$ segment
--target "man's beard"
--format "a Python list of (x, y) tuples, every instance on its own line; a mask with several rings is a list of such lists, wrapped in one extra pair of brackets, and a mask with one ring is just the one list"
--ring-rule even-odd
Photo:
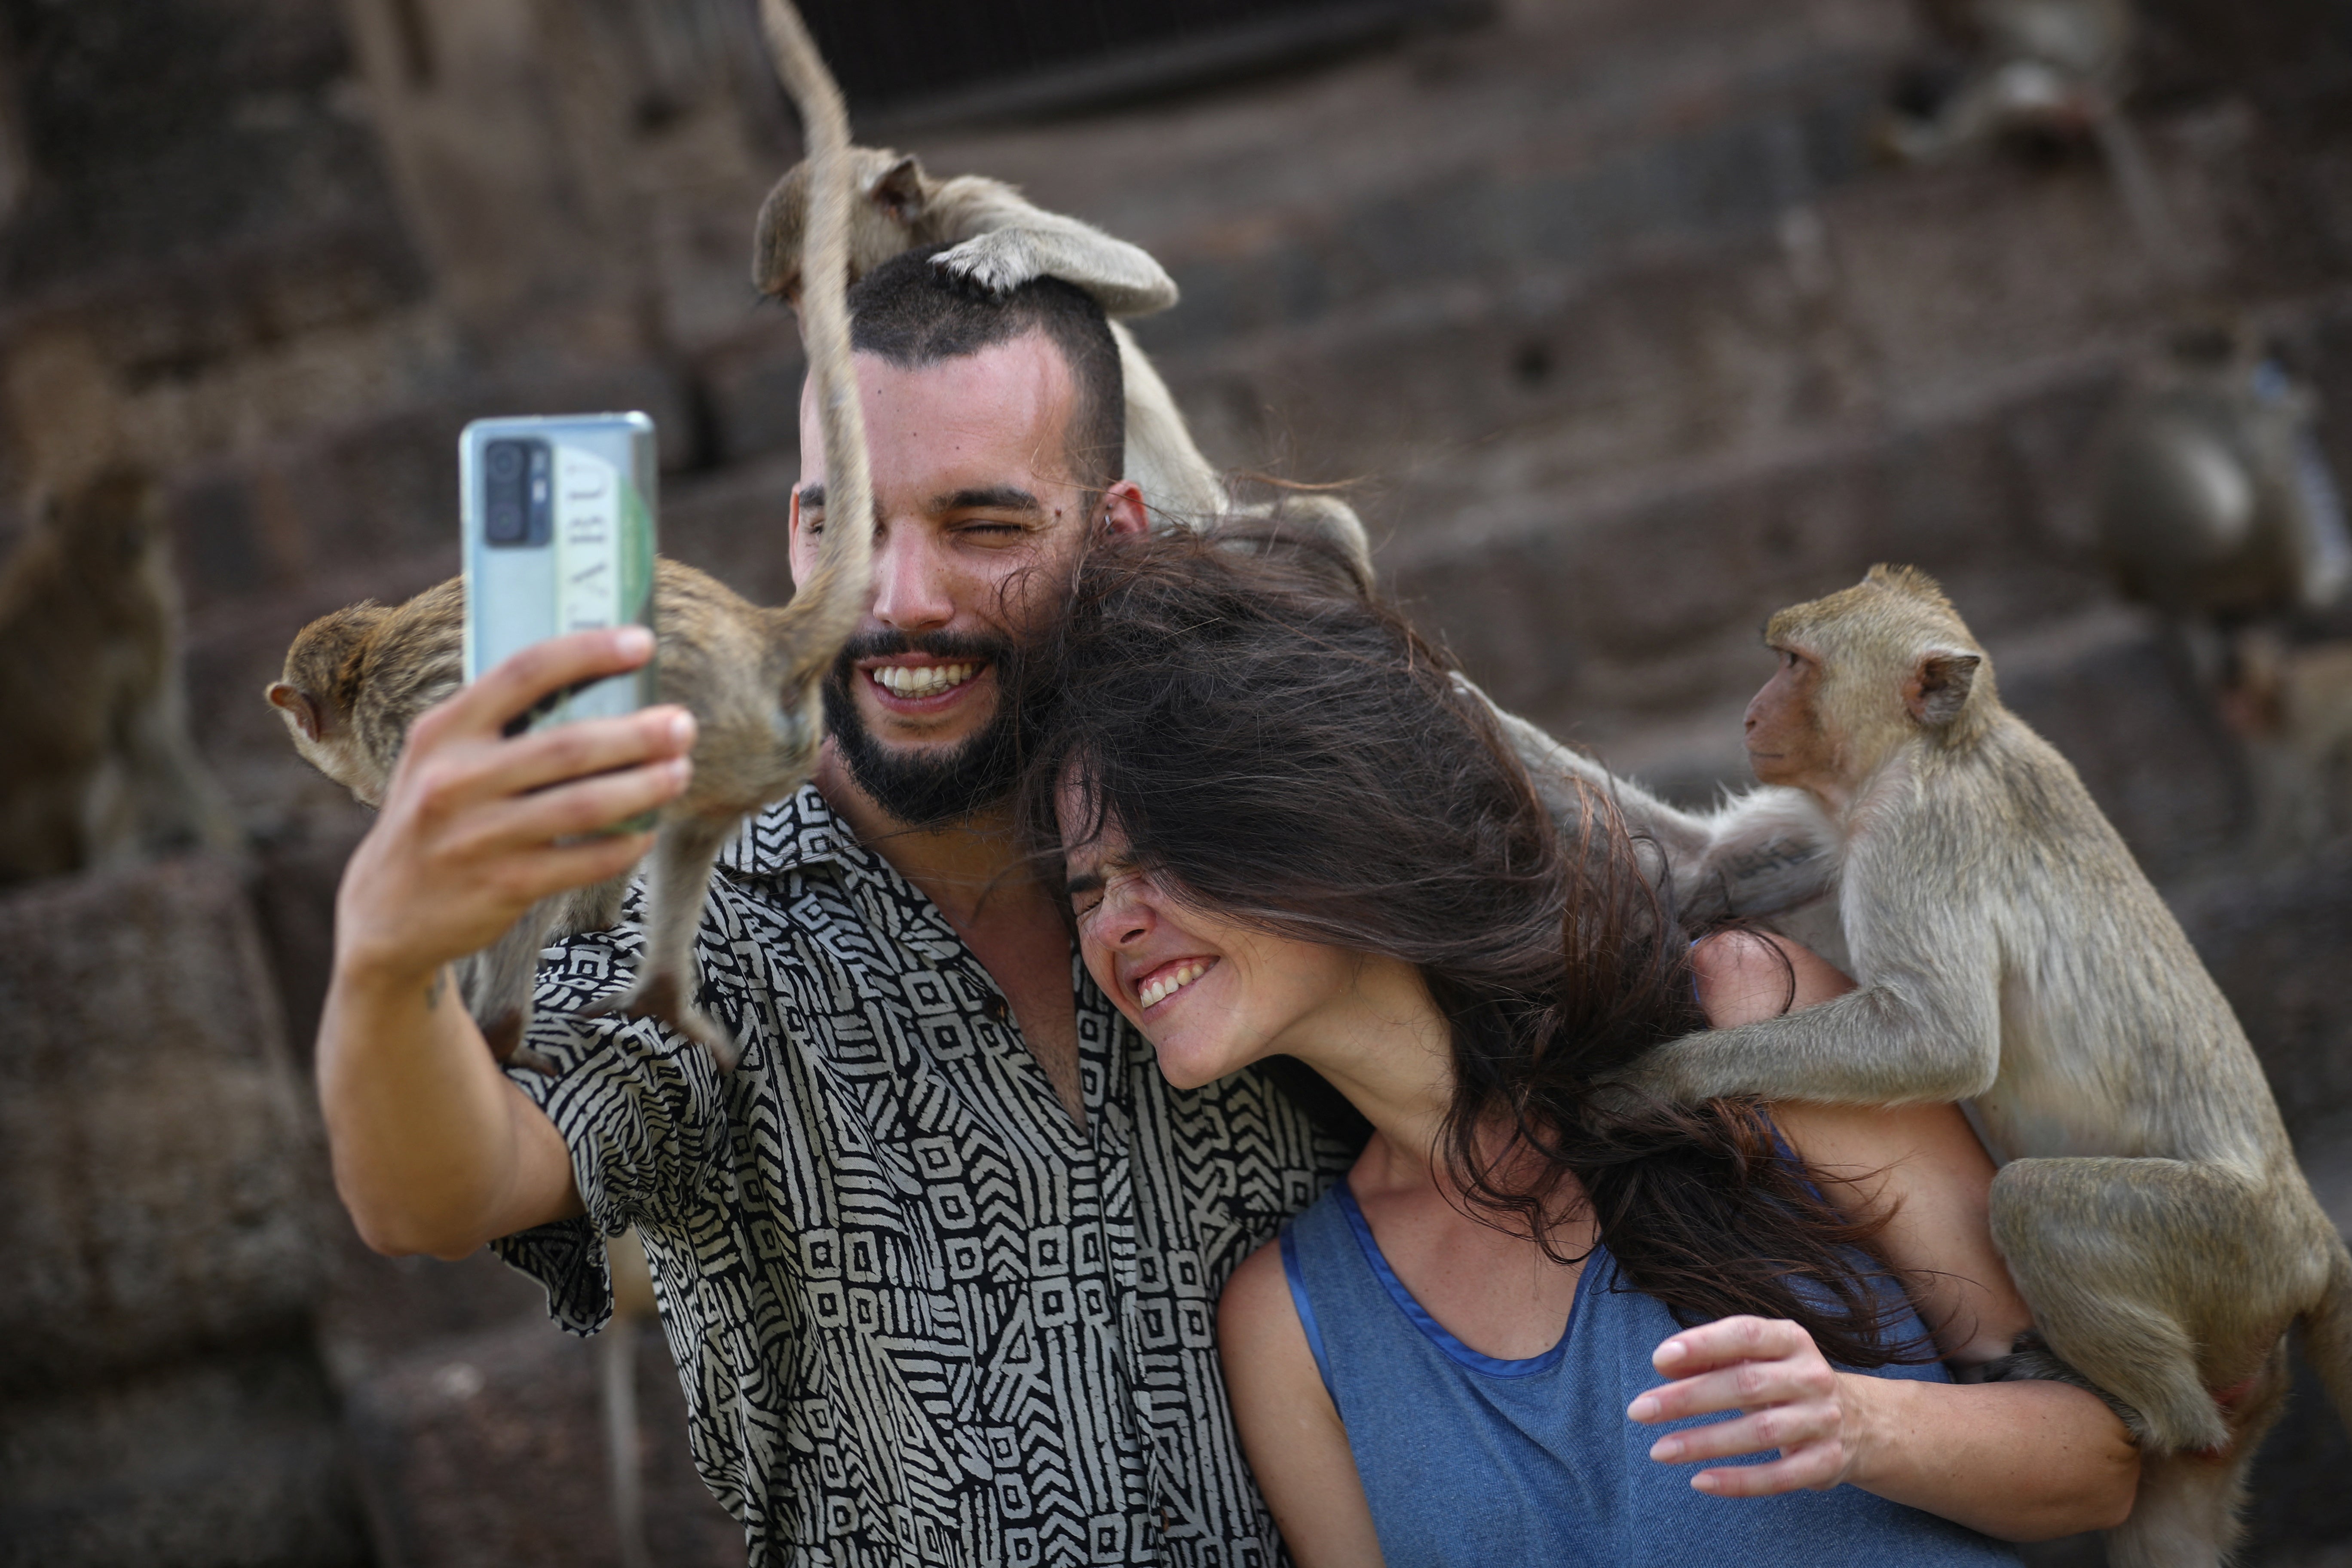
[[(896, 821), (913, 828), (933, 828), (959, 822), (1009, 797), (1018, 781), (1022, 754), (1022, 723), (1016, 707), (1018, 655), (1011, 639), (992, 634), (935, 633), (916, 635), (879, 632), (851, 639), (822, 683), (826, 721), (839, 755), (856, 784)], [(946, 751), (890, 749), (882, 744), (865, 725), (851, 689), (857, 660), (916, 652), (944, 659), (987, 664), (994, 675), (997, 706), (982, 729)]]

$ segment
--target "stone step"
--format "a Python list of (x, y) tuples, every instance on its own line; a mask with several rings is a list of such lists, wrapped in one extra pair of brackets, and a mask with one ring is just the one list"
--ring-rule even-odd
[[(1598, 268), (1529, 252), (1507, 273), (1463, 270), (1288, 323), (1171, 342), (1160, 363), (1211, 454), (1231, 466), (1270, 466), (1301, 478), (1363, 479), (1367, 510), (1400, 536), (1444, 521), (1468, 498), (1727, 454), (1754, 453), (1857, 421), (1901, 422), (1987, 393), (2053, 363), (2099, 354), (2121, 360), (2151, 351), (2184, 300), (2143, 252), (2101, 167), (2086, 162), (2040, 171), (1992, 162), (1857, 179), (1736, 232)], [(2265, 319), (2307, 314), (2310, 298), (2342, 289), (2352, 252), (2315, 258), (2309, 234), (2352, 227), (2352, 182), (2258, 182), (2256, 167), (2303, 166), (2239, 108), (2225, 106), (2149, 127), (2149, 140), (2202, 290)], [(1163, 341), (1160, 318), (1139, 327), (1147, 346)], [(2337, 410), (2338, 427), (2352, 447), (2352, 410)]]
[(194, 858), (26, 884), (0, 900), (0, 936), (12, 958), (0, 971), (0, 1006), (14, 1022), (0, 1041), (0, 1184), (15, 1196), (0, 1212), (0, 1253), (10, 1259), (11, 1288), (0, 1297), (0, 1389), (16, 1392), (97, 1382), (205, 1348), (301, 1332), (322, 1283), (316, 1234), (330, 1200), (314, 1118), (289, 1057), (271, 984), (237, 866), (215, 858)]

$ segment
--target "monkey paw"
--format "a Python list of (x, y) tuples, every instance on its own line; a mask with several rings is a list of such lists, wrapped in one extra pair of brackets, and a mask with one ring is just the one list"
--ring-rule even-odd
[(957, 245), (932, 258), (932, 265), (955, 283), (986, 299), (999, 300), (1039, 275), (1029, 244), (1017, 229), (1003, 229), (978, 236)]
[(740, 1058), (740, 1048), (728, 1029), (688, 998), (677, 975), (655, 971), (642, 974), (630, 990), (588, 1009), (587, 1016), (599, 1016), (618, 1013), (632, 1017), (651, 1017), (704, 1046), (721, 1074), (730, 1073)]

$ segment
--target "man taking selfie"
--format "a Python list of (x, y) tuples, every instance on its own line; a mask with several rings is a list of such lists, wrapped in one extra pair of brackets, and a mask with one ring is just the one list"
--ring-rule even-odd
[[(852, 292), (853, 343), (874, 471), (877, 521), (871, 606), (826, 684), (828, 741), (814, 783), (747, 823), (714, 876), (698, 944), (705, 1007), (735, 1033), (743, 1059), (722, 1078), (701, 1046), (648, 1022), (582, 1016), (634, 974), (644, 945), (635, 921), (570, 940), (541, 966), (530, 1045), (556, 1071), (501, 1070), (446, 979), (450, 963), (490, 942), (537, 898), (616, 874), (646, 850), (647, 837), (579, 837), (678, 795), (695, 730), (677, 707), (505, 738), (504, 724), (550, 690), (640, 664), (652, 651), (643, 630), (580, 634), (528, 648), (422, 718), (339, 896), (336, 963), (318, 1059), (339, 1188), (371, 1246), (457, 1258), (486, 1243), (546, 1284), (558, 1320), (590, 1332), (611, 1308), (600, 1235), (639, 1229), (687, 1392), (697, 1465), (746, 1530), (754, 1563), (1270, 1564), (1275, 1541), (1234, 1439), (1212, 1341), (1216, 1294), (1232, 1269), (1344, 1169), (1348, 1155), (1257, 1071), (1181, 1091), (1076, 963), (1058, 900), (1015, 850), (1010, 797), (1017, 752), (1007, 661), (1055, 608), (1089, 540), (1146, 527), (1148, 498), (1118, 476), (1124, 412), (1117, 350), (1098, 309), (1075, 288), (1044, 279), (993, 302), (962, 294), (916, 252), (877, 268)], [(789, 542), (796, 576), (813, 569), (824, 518), (823, 448), (807, 403)]]

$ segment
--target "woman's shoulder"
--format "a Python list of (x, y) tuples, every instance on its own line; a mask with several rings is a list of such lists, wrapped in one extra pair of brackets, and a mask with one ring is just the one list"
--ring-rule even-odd
[(1940, 1177), (1974, 1183), (1990, 1179), (1990, 1163), (1964, 1112), (1953, 1104), (1927, 1104), (1887, 1107), (1782, 1101), (1769, 1107), (1772, 1120), (1790, 1149), (1817, 1173), (1842, 1181), (1864, 1181), (1906, 1165), (1930, 1181)]
[(1809, 949), (1770, 931), (1743, 928), (1719, 931), (1698, 940), (1691, 949), (1690, 963), (1698, 1002), (1714, 1027), (1722, 1028), (1775, 1016), (1827, 1001), (1853, 988), (1853, 981)]

